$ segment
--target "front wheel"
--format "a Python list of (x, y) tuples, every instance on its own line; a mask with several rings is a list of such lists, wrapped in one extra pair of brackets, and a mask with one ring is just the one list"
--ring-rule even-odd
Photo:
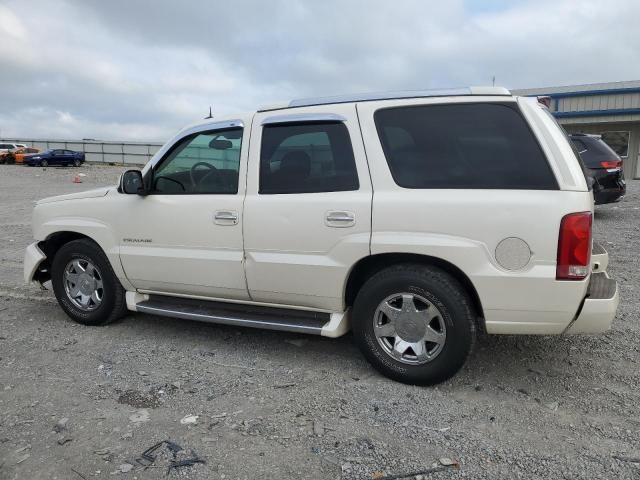
[(73, 163), (74, 167), (78, 167), (82, 164), (81, 163), (80, 159), (74, 159)]
[(67, 315), (77, 322), (86, 325), (103, 325), (115, 321), (126, 313), (125, 291), (116, 276), (106, 256), (99, 246), (89, 239), (73, 240), (62, 246), (54, 257), (51, 270), (51, 276), (54, 293), (60, 305)]
[(390, 267), (377, 273), (366, 282), (358, 294), (353, 306), (352, 325), (355, 339), (361, 351), (373, 366), (383, 374), (400, 382), (417, 385), (431, 385), (439, 383), (451, 377), (463, 366), (475, 342), (475, 312), (469, 295), (455, 278), (437, 267), (408, 264)]
[(48, 165), (48, 161), (46, 160), (41, 160), (40, 162), (40, 166), (43, 167), (47, 167)]

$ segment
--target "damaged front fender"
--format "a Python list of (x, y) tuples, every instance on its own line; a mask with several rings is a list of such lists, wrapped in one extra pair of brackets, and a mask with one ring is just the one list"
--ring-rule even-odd
[(40, 286), (45, 282), (50, 279), (50, 275), (48, 267), (46, 263), (47, 258), (40, 248), (37, 241), (26, 247), (24, 262), (24, 275), (25, 283), (37, 282)]

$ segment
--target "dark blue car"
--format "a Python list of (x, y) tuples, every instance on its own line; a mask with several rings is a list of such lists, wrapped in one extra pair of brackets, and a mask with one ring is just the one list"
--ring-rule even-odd
[(25, 156), (24, 163), (30, 166), (40, 166), (44, 167), (52, 165), (56, 165), (67, 166), (71, 165), (77, 167), (84, 163), (85, 159), (85, 154), (82, 152), (76, 152), (64, 149), (52, 149), (26, 157)]

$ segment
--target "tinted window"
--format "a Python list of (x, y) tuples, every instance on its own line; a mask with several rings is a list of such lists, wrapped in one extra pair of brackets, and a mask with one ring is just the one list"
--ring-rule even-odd
[(580, 153), (582, 153), (587, 150), (587, 146), (585, 144), (582, 140), (572, 139), (572, 141)]
[(152, 191), (156, 193), (173, 194), (237, 194), (240, 160), (240, 153), (243, 129), (231, 129), (223, 131), (204, 132), (188, 136), (178, 142), (169, 152), (166, 157), (154, 171)]
[(398, 185), (409, 188), (558, 189), (557, 182), (536, 140), (516, 107), (503, 104), (480, 104), (476, 103), (420, 106), (383, 109), (376, 112), (375, 120), (381, 142), (393, 177)]
[(617, 153), (602, 140), (597, 137), (576, 136), (571, 139), (577, 147), (580, 153), (580, 156), (585, 165), (590, 168), (600, 168), (600, 162), (605, 161), (616, 161), (620, 159)]
[(346, 126), (342, 123), (316, 123), (314, 124), (292, 124), (268, 125), (263, 128), (260, 167), (260, 193), (266, 194), (327, 192), (357, 190), (359, 186), (352, 147)]

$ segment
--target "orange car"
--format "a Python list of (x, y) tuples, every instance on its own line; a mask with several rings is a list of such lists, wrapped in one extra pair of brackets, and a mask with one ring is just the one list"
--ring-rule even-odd
[(39, 149), (31, 147), (23, 147), (13, 153), (15, 164), (23, 164), (25, 157), (34, 154), (41, 152)]

